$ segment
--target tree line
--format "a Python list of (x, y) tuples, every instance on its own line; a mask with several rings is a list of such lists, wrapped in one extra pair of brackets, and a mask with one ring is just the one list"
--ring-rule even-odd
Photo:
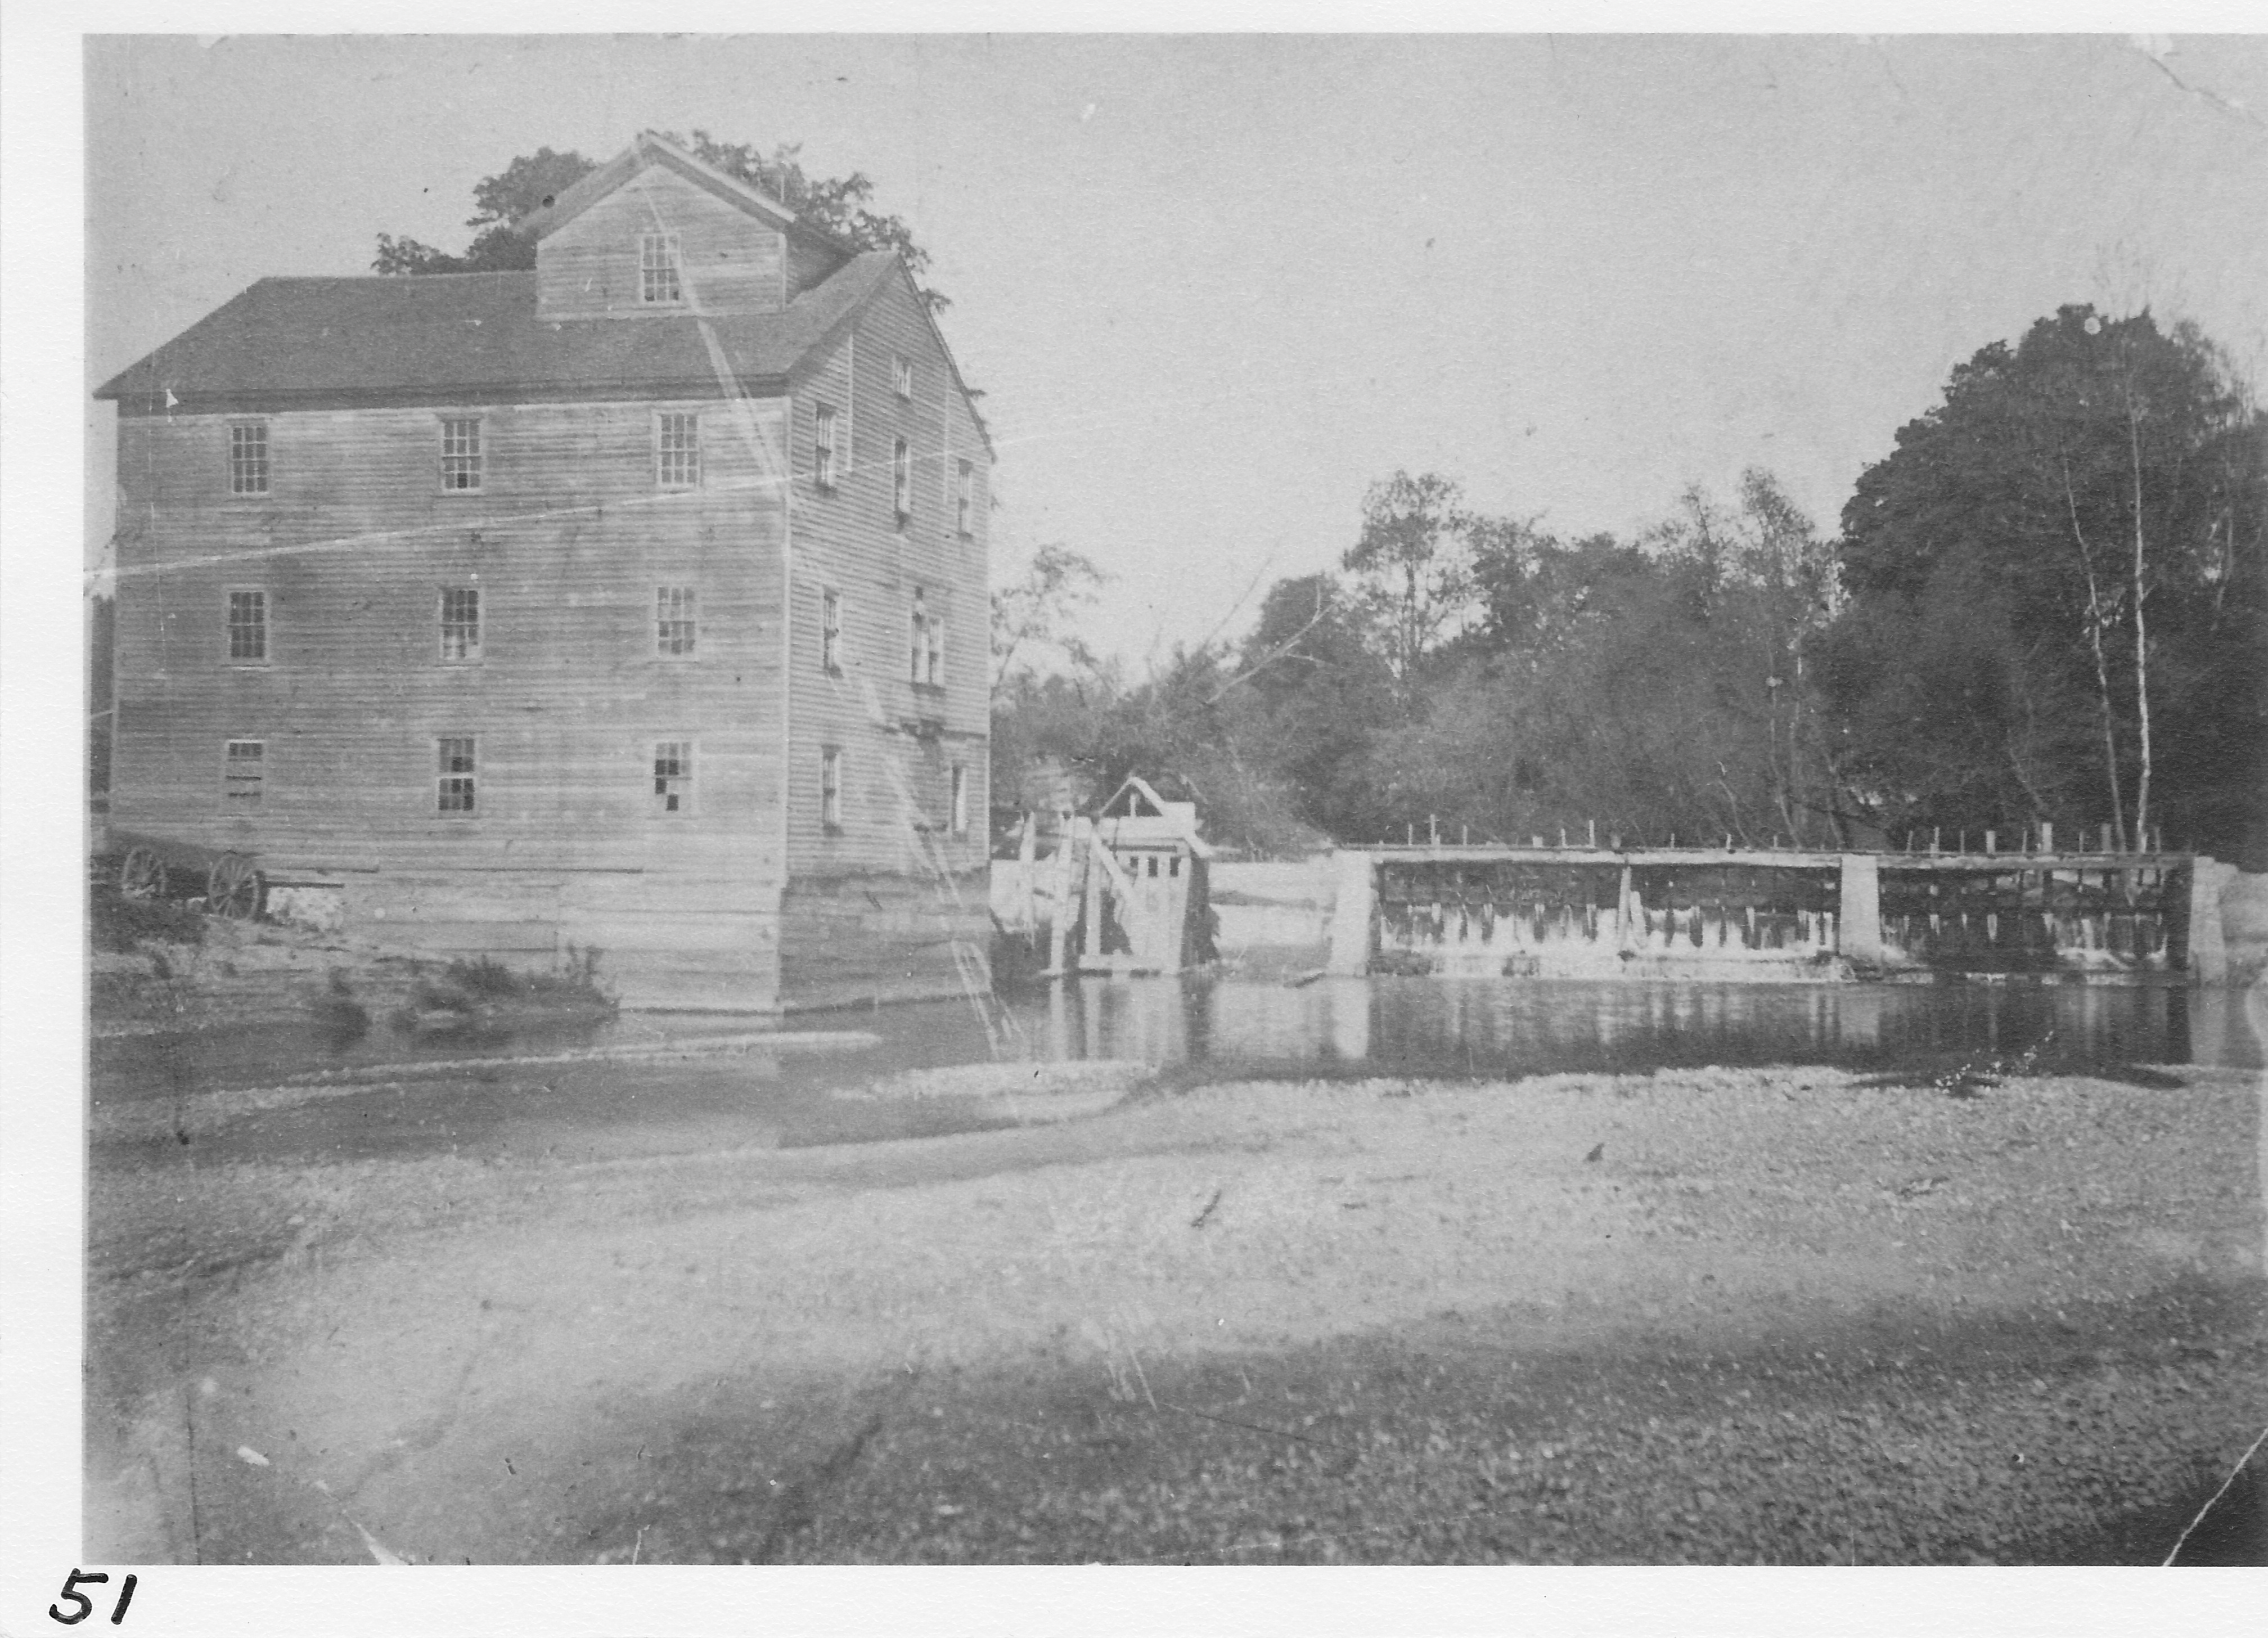
[(1336, 572), (1278, 581), (1243, 638), (1182, 647), (1138, 681), (1085, 652), (1035, 654), (1101, 594), (1101, 577), (1078, 553), (1053, 547), (997, 600), (993, 790), (1004, 809), (1033, 801), (1065, 770), (1101, 788), (1132, 772), (1201, 803), (1210, 835), (1262, 853), (1423, 836), (1867, 847), (2053, 827), (2059, 843), (2190, 845), (2268, 868), (2268, 425), (2227, 356), (2192, 327), (2069, 306), (1955, 368), (1941, 398), (1863, 473), (1833, 535), (1823, 534), (1765, 469), (1750, 469), (1728, 499), (1690, 488), (1651, 528), (1565, 539), (1530, 520), (1476, 512), (1448, 476), (1398, 472), (1371, 486)]
[[(1071, 637), (1104, 582), (1084, 556), (1053, 545), (994, 597), (993, 793), (1002, 814), (1138, 774), (1202, 805), (1213, 836), (1265, 853), (1434, 833), (1498, 841), (1597, 834), (1638, 840), (1862, 846), (2053, 824), (2059, 837), (2192, 845), (2268, 870), (2268, 423), (2228, 356), (2193, 326), (2072, 305), (1955, 367), (1941, 395), (1861, 476), (1829, 535), (1759, 468), (1727, 499), (1691, 488), (1651, 528), (1565, 539), (1531, 519), (1484, 514), (1443, 475), (1396, 473), (1370, 487), (1336, 572), (1278, 580), (1245, 636), (1182, 647), (1137, 680)], [(930, 258), (903, 219), (874, 210), (869, 177), (810, 175), (795, 144), (728, 143), (699, 129), (673, 140), (855, 249), (893, 248), (923, 282)], [(403, 275), (533, 268), (527, 219), (595, 167), (582, 154), (543, 147), (478, 181), (462, 254), (381, 233), (373, 269)]]

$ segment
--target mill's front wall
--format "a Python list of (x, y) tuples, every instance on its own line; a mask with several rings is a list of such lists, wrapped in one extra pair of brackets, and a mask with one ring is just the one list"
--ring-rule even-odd
[[(784, 881), (781, 630), (784, 406), (704, 400), (559, 405), (499, 405), (123, 417), (113, 825), (121, 831), (252, 853), (269, 872), (340, 883), (351, 931), (431, 948), (547, 961), (569, 944), (594, 948), (627, 1001), (769, 1007), (777, 1004), (778, 901)], [(698, 485), (665, 490), (657, 480), (657, 428), (665, 414), (700, 417)], [(482, 469), (476, 493), (442, 490), (443, 419), (478, 419)], [(231, 494), (230, 425), (265, 427), (269, 494)], [(443, 811), (441, 742), (472, 741), (472, 811)], [(264, 653), (231, 657), (230, 593), (261, 594)], [(478, 592), (477, 654), (446, 652), (444, 597)], [(228, 792), (229, 742), (261, 745), (257, 800)], [(681, 747), (690, 765), (672, 812), (654, 789), (657, 746)], [(664, 594), (690, 592), (690, 631), (661, 631)]]

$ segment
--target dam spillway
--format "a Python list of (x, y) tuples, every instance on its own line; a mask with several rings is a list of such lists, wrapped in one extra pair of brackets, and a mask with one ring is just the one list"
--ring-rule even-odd
[(1471, 977), (1676, 977), (1774, 979), (1960, 973), (2146, 978), (2186, 971), (2194, 861), (2189, 853), (2048, 851), (1966, 852), (1836, 852), (1775, 849), (1454, 846), (1419, 844), (1338, 852), (1329, 970)]

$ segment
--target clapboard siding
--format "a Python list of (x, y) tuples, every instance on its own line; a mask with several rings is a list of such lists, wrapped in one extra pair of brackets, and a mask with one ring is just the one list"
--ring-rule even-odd
[(790, 298), (824, 281), (850, 260), (847, 255), (810, 238), (799, 234), (789, 240), (787, 276)]
[(624, 185), (541, 240), (539, 256), (539, 310), (545, 317), (568, 320), (686, 310), (652, 306), (640, 300), (640, 235), (662, 231), (678, 234), (687, 308), (712, 314), (777, 311), (788, 298), (785, 237), (689, 181), (661, 166), (646, 166)]
[[(792, 381), (792, 461), (795, 481), (788, 854), (791, 875), (826, 877), (892, 871), (929, 880), (982, 865), (986, 851), (989, 602), (985, 559), (985, 479), (990, 464), (969, 409), (909, 284), (901, 278), (867, 306), (852, 329)], [(910, 672), (912, 596), (920, 587), (927, 611), (946, 622), (945, 688), (916, 687)], [(815, 408), (825, 403), (847, 415), (849, 447), (833, 491), (820, 490), (814, 477)], [(828, 746), (841, 747), (846, 757), (843, 825), (832, 833), (821, 824), (821, 757)], [(829, 588), (843, 597), (843, 662), (838, 675), (821, 666), (821, 601)], [(895, 518), (894, 443), (906, 438), (914, 459), (912, 519), (902, 532)], [(976, 481), (969, 539), (960, 538), (951, 499), (951, 476), (959, 459), (971, 461)], [(947, 836), (951, 768), (958, 762), (967, 780), (968, 834)], [(913, 398), (896, 393), (894, 361), (902, 356), (915, 364)]]
[(792, 880), (783, 902), (780, 933), (781, 996), (793, 1007), (843, 1007), (966, 995), (981, 979), (990, 934), (989, 909), (981, 870), (957, 878), (945, 892), (933, 884), (889, 872)]
[[(261, 501), (227, 497), (225, 417), (129, 417), (122, 423), (122, 471), (130, 525), (121, 533), (116, 823), (187, 841), (253, 848), (279, 866), (400, 868), (445, 859), (457, 867), (533, 861), (577, 869), (664, 871), (747, 889), (748, 909), (776, 907), (778, 882), (781, 499), (777, 410), (759, 409), (753, 445), (722, 402), (491, 409), (483, 418), (488, 485), (477, 497), (439, 494), (438, 416), (396, 409), (269, 416), (273, 496)], [(702, 415), (703, 486), (681, 495), (656, 491), (651, 427), (661, 409)], [(438, 812), (434, 740), (459, 734), (478, 739), (476, 816)], [(267, 592), (270, 657), (258, 668), (228, 661), (225, 607), (232, 587)], [(452, 586), (482, 592), (482, 654), (476, 663), (445, 662), (439, 646), (439, 594)], [(266, 742), (261, 808), (248, 816), (222, 812), (223, 745), (232, 737)], [(651, 791), (654, 741), (691, 740), (696, 751), (690, 811), (659, 815)], [(695, 589), (698, 625), (691, 659), (657, 653), (654, 597), (663, 585)]]
[[(587, 343), (672, 332), (593, 329), (656, 313), (762, 315), (843, 268), (842, 253), (800, 234), (792, 248), (762, 200), (720, 198), (646, 136), (608, 192), (541, 240), (535, 333), (503, 346), (478, 405), (427, 396), (406, 366), (373, 387), (366, 326), (333, 352), (331, 311), (382, 311), (409, 348), (435, 345), (431, 312), (481, 323), (424, 293), (372, 305), (350, 280), (253, 303), (291, 366), (247, 380), (225, 349), (158, 397), (146, 385), (121, 404), (114, 826), (177, 845), (248, 851), (273, 874), (333, 880), (349, 926), (420, 948), (549, 961), (571, 946), (608, 950), (611, 977), (632, 1004), (768, 1008), (780, 1004), (782, 948), (824, 993), (900, 994), (957, 981), (984, 935), (988, 459), (973, 411), (902, 269), (879, 291), (871, 259), (839, 299), (773, 320), (785, 398), (644, 400), (619, 382), (622, 350)], [(639, 235), (659, 229), (677, 233), (686, 304), (662, 309), (639, 301)], [(680, 492), (657, 482), (659, 417), (700, 417), (701, 483)], [(917, 686), (910, 675), (912, 593), (946, 626), (945, 686)], [(228, 653), (227, 597), (233, 588), (265, 594), (268, 652), (253, 664)], [(476, 742), (475, 813), (440, 809), (438, 740)], [(478, 419), (482, 483), (475, 492), (444, 487), (444, 422)], [(265, 425), (269, 492), (230, 493), (230, 425)], [(814, 404), (842, 411), (841, 483), (824, 495), (810, 481)], [(691, 589), (698, 632), (691, 656), (659, 651), (656, 592)], [(480, 593), (481, 653), (454, 660), (441, 643), (444, 594)], [(690, 799), (672, 813), (656, 801), (652, 754), (662, 740), (692, 745)], [(225, 749), (232, 738), (262, 742), (258, 806), (225, 797)], [(843, 597), (843, 667), (820, 667), (820, 597), (830, 587)], [(821, 750), (845, 753), (843, 824), (821, 824)], [(913, 450), (912, 520), (901, 529), (894, 508), (893, 443)], [(955, 528), (958, 462), (975, 468), (970, 530)], [(954, 767), (964, 776), (968, 834), (947, 834)], [(703, 374), (674, 367), (648, 391), (676, 393)], [(265, 413), (213, 414), (212, 404), (266, 399)], [(914, 361), (913, 395), (895, 391), (896, 358)]]

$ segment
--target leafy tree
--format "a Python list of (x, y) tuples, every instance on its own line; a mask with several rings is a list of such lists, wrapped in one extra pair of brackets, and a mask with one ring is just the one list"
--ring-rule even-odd
[(515, 157), (502, 173), (481, 179), (474, 187), (475, 210), (466, 225), (478, 231), (465, 254), (454, 257), (413, 239), (380, 233), (372, 270), (387, 275), (525, 270), (535, 267), (535, 240), (517, 225), (595, 168), (595, 163), (577, 151), (557, 152), (546, 146), (531, 155)]
[[(2161, 328), (2148, 312), (2114, 320), (2082, 305), (2036, 321), (2016, 344), (1987, 346), (1952, 373), (1941, 403), (1899, 432), (1896, 451), (1864, 473), (1843, 517), (1844, 560), (1863, 634), (1916, 624), (1987, 587), (2002, 617), (1999, 667), (2016, 697), (2037, 703), (2085, 699), (2095, 725), (2088, 778), (2064, 734), (2052, 768), (2035, 759), (2043, 740), (2020, 711), (2003, 724), (2018, 740), (1968, 743), (1979, 762), (1959, 773), (1903, 741), (1933, 730), (1865, 697), (1874, 688), (1897, 694), (1908, 679), (1838, 666), (1837, 702), (1858, 728), (1850, 760), (1874, 781), (1867, 798), (1879, 811), (1973, 827), (2051, 820), (2070, 825), (2109, 823), (2122, 845), (2172, 820), (2184, 837), (2226, 848), (2237, 844), (2267, 772), (2268, 683), (2263, 678), (2264, 483), (2262, 419), (2223, 356), (2191, 325)], [(2017, 761), (2031, 771), (2010, 788), (1991, 769)], [(1913, 784), (1914, 770), (1935, 764), (1931, 781)], [(1976, 619), (1959, 627), (1984, 641)]]
[(1040, 546), (1020, 577), (991, 594), (990, 634), (994, 691), (998, 696), (1020, 663), (1027, 673), (1033, 668), (1034, 656), (1052, 654), (1078, 672), (1094, 672), (1100, 663), (1089, 645), (1072, 629), (1077, 615), (1093, 605), (1108, 578), (1088, 557), (1057, 542)]
[(1232, 725), (1250, 761), (1288, 793), (1288, 802), (1300, 822), (1329, 835), (1356, 838), (1381, 836), (1391, 820), (1389, 804), (1368, 771), (1373, 742), (1401, 719), (1393, 678), (1359, 607), (1333, 577), (1320, 574), (1278, 581), (1266, 594), (1256, 625), (1241, 644), (1237, 670), (1220, 692)]
[(1364, 498), (1362, 535), (1344, 555), (1342, 566), (1353, 577), (1356, 606), (1375, 627), (1383, 658), (1392, 676), (1406, 690), (1413, 687), (1420, 664), (1469, 613), (1474, 590), (1470, 537), (1475, 520), (1463, 505), (1462, 486), (1431, 472), (1414, 476), (1399, 469), (1389, 479), (1373, 484)]
[[(778, 144), (767, 157), (753, 144), (727, 144), (698, 129), (688, 137), (674, 132), (662, 135), (703, 161), (776, 197), (802, 222), (858, 250), (890, 249), (898, 253), (932, 309), (940, 312), (950, 303), (922, 282), (932, 260), (902, 218), (873, 210), (873, 183), (863, 171), (836, 178), (809, 176), (799, 164), (800, 144)], [(526, 270), (535, 267), (535, 240), (520, 225), (597, 166), (572, 150), (562, 154), (544, 146), (532, 155), (516, 157), (501, 173), (481, 179), (474, 187), (475, 210), (466, 225), (478, 231), (465, 254), (455, 256), (407, 237), (380, 233), (372, 270), (389, 275)]]

